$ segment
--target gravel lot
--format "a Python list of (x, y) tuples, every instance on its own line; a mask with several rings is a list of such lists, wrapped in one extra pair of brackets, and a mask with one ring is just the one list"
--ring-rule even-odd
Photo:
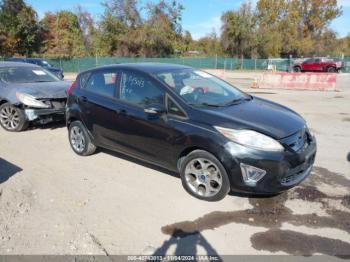
[(225, 78), (250, 93), (287, 105), (304, 116), (318, 141), (318, 153), (312, 176), (296, 188), (273, 198), (253, 198), (233, 194), (216, 203), (207, 203), (193, 198), (183, 190), (180, 180), (175, 174), (124, 156), (104, 150), (90, 157), (78, 157), (70, 148), (64, 124), (52, 124), (41, 127), (34, 127), (22, 133), (11, 133), (0, 130), (0, 254), (193, 254), (287, 254), (300, 255), (323, 254), (332, 256), (350, 255), (350, 163), (345, 160), (350, 150), (350, 75), (342, 74), (338, 76), (337, 92), (322, 92), (275, 90), (253, 90), (248, 88), (255, 73), (226, 73)]

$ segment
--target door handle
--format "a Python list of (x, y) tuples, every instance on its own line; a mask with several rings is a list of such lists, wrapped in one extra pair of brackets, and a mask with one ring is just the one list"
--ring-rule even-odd
[(120, 115), (125, 115), (123, 116), (127, 115), (127, 111), (124, 109), (120, 109), (122, 110), (116, 110), (116, 113)]

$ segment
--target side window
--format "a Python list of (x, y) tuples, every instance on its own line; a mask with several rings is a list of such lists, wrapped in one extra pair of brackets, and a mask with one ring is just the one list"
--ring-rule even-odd
[(137, 73), (127, 71), (129, 72), (123, 72), (121, 76), (119, 97), (120, 99), (140, 106), (145, 107), (151, 104), (164, 104), (164, 100), (165, 92), (156, 86), (156, 84), (152, 80)]
[(84, 73), (80, 75), (80, 86), (81, 88), (85, 88), (85, 86), (91, 74), (90, 72), (86, 72), (88, 73)]
[(180, 107), (169, 97), (167, 97), (167, 109), (168, 113), (174, 115), (182, 117), (186, 117), (186, 115)]
[[(112, 72), (100, 71), (102, 72), (98, 72), (92, 73), (86, 84), (84, 86), (84, 77), (81, 78), (81, 83), (83, 88), (94, 93), (109, 97), (113, 97), (117, 79), (118, 76), (116, 72)], [(84, 76), (87, 77), (89, 76)]]

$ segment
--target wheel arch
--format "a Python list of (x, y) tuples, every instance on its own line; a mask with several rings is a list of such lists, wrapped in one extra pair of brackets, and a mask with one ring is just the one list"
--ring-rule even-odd
[(6, 103), (7, 103), (9, 102), (5, 99), (0, 98), (0, 106)]
[(66, 119), (66, 123), (67, 129), (71, 123), (75, 121), (80, 121), (77, 117), (73, 116), (71, 116)]
[(200, 150), (205, 151), (211, 154), (217, 158), (220, 162), (222, 162), (222, 158), (220, 154), (220, 151), (216, 145), (211, 143), (207, 144), (203, 142), (204, 143), (197, 143), (193, 145), (189, 145), (182, 149), (178, 155), (177, 158), (177, 169), (180, 170), (182, 162), (186, 156), (193, 152), (193, 151)]
[(68, 110), (66, 112), (66, 125), (68, 128), (70, 124), (75, 121), (81, 121), (84, 125), (84, 121), (82, 120), (80, 108), (75, 104), (70, 105), (72, 106), (68, 106)]
[(177, 158), (177, 169), (180, 170), (182, 162), (187, 155), (196, 150), (201, 150), (210, 152), (203, 147), (197, 146), (189, 146), (187, 147), (181, 151)]

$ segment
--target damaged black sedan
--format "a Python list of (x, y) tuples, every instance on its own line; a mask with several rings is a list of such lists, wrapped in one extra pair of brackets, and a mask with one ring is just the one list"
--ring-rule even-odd
[(9, 62), (0, 62), (0, 123), (3, 128), (8, 131), (18, 132), (26, 129), (31, 121), (43, 124), (56, 120), (64, 118), (67, 89), (71, 86), (68, 82), (61, 80), (51, 73), (38, 66), (25, 63)]

